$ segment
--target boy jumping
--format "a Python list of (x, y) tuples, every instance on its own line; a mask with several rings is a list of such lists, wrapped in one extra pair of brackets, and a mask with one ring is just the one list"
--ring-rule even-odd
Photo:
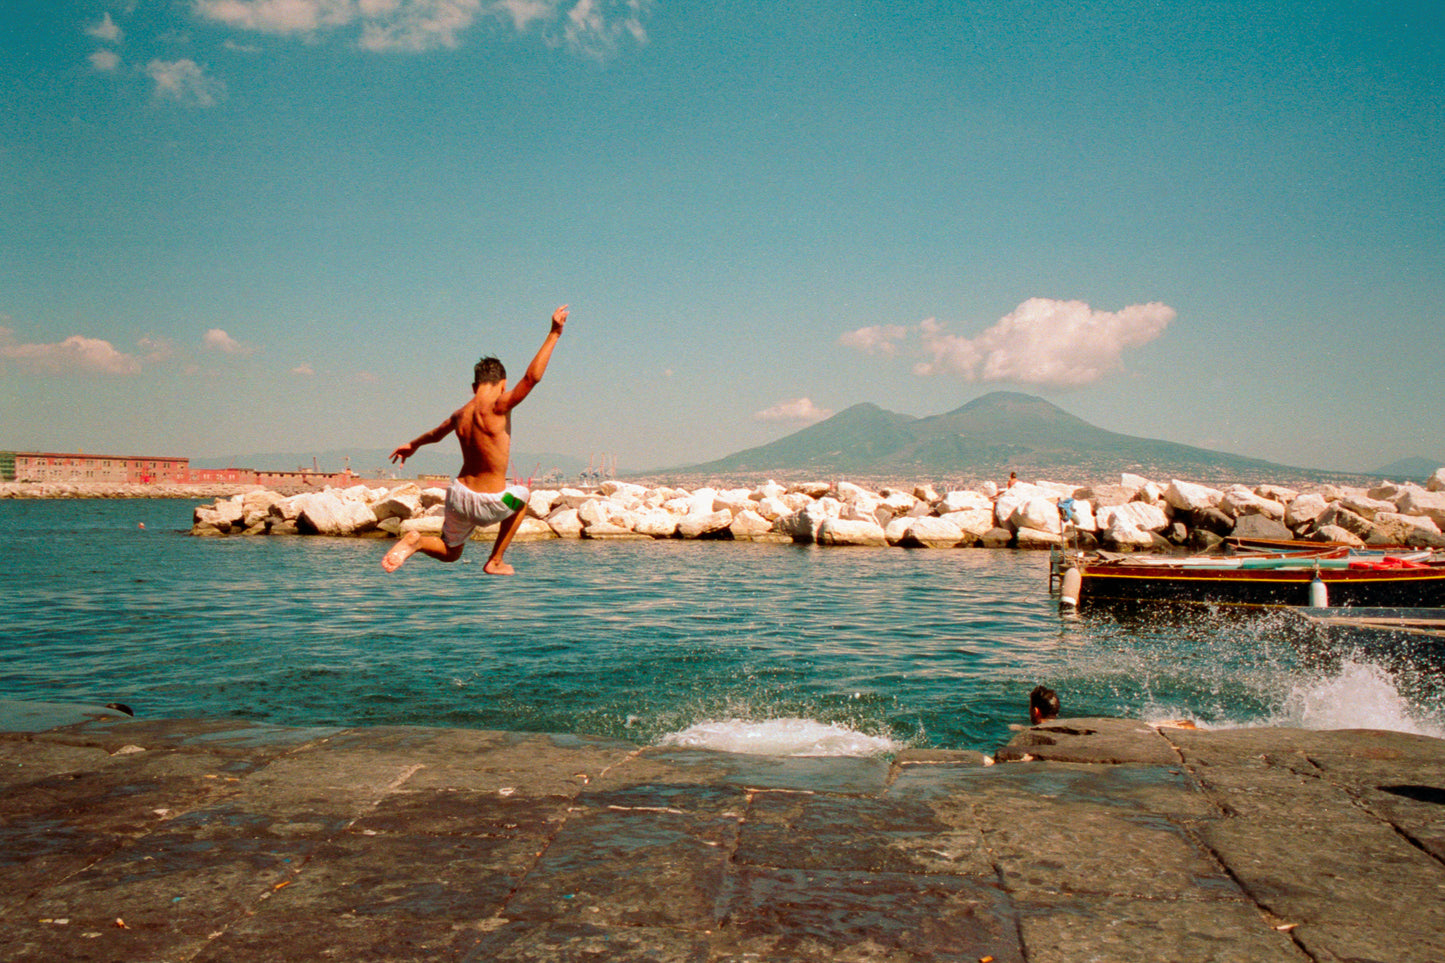
[(401, 465), (423, 445), (435, 443), (455, 431), (462, 450), (463, 466), (448, 490), (441, 538), (409, 531), (387, 552), (381, 563), (385, 571), (394, 572), (416, 551), (448, 563), (460, 559), (466, 540), (475, 527), (501, 522), (501, 527), (484, 571), (493, 575), (514, 574), (514, 569), (501, 558), (526, 515), (529, 492), (525, 485), (506, 486), (506, 472), (510, 459), (511, 412), (540, 381), (568, 317), (567, 304), (554, 310), (548, 335), (520, 381), (508, 391), (504, 365), (495, 357), (484, 357), (474, 366), (473, 398), (446, 419), (440, 426), (395, 449), (390, 458)]

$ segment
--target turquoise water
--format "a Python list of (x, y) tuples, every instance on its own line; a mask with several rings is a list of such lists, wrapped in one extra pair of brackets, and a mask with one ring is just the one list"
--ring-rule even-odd
[(1000, 550), (847, 549), (718, 542), (548, 542), (515, 544), (507, 556), (519, 574), (497, 579), (481, 572), (488, 546), (474, 542), (461, 563), (449, 566), (418, 556), (390, 577), (378, 566), (387, 543), (371, 539), (189, 537), (191, 501), (0, 501), (0, 534), (7, 547), (0, 612), (7, 630), (0, 660), (0, 696), (26, 700), (126, 704), (146, 717), (232, 716), (291, 725), (409, 724), (597, 734), (648, 743), (671, 739), (735, 748), (759, 738), (803, 751), (863, 751), (907, 745), (994, 750), (1026, 719), (1027, 692), (1040, 682), (1060, 691), (1066, 714), (1192, 719), (1207, 725), (1374, 726), (1442, 734), (1439, 667), (1380, 661), (1302, 646), (1287, 617), (1201, 612), (1173, 623), (1062, 615), (1048, 593), (1048, 555)]

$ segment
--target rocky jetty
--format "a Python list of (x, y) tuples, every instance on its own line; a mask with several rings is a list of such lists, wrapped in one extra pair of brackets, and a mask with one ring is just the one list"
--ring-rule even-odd
[(193, 499), (211, 497), (229, 497), (258, 489), (258, 485), (227, 483), (160, 483), (78, 482), (0, 482), (0, 499)]
[[(1445, 471), (1442, 467), (1424, 485), (1384, 483), (1368, 489), (1328, 486), (1302, 491), (1275, 485), (1212, 487), (1178, 479), (1161, 482), (1125, 473), (1116, 484), (1081, 486), (1045, 481), (1019, 482), (1001, 490), (989, 482), (974, 490), (937, 492), (931, 485), (874, 490), (846, 481), (783, 485), (770, 481), (751, 489), (677, 488), (609, 481), (594, 489), (539, 489), (531, 492), (528, 516), (517, 538), (657, 539), (666, 538), (802, 542), (831, 546), (897, 546), (927, 548), (1008, 547), (1045, 549), (1064, 544), (1121, 551), (1161, 551), (1211, 548), (1227, 536), (1336, 542), (1362, 546), (1445, 547)], [(356, 486), (290, 495), (260, 489), (237, 493), (194, 509), (193, 535), (311, 535), (397, 537), (411, 530), (440, 533), (445, 490), (408, 483), (393, 487)], [(496, 526), (478, 531), (475, 538), (494, 538)]]

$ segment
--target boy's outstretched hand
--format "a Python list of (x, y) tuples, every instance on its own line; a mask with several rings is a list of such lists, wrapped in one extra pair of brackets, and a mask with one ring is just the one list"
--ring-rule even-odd
[(564, 304), (556, 309), (553, 314), (551, 320), (553, 330), (560, 334), (567, 320), (569, 308)]

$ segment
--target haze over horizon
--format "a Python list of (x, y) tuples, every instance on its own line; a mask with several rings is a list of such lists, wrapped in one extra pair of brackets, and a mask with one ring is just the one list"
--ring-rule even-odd
[(542, 340), (552, 308), (566, 301), (573, 315), (544, 382), (515, 416), (518, 449), (616, 456), (623, 471), (699, 463), (780, 438), (862, 401), (914, 416), (939, 415), (998, 388), (1036, 394), (1098, 427), (1301, 467), (1360, 472), (1410, 456), (1445, 458), (1437, 417), (1445, 402), (1445, 100), (1445, 9), (1437, 4), (1214, 5), (937, 3), (670, 4), (661, 0), (189, 0), (175, 4), (65, 0), (0, 9), (7, 103), (0, 118), (0, 448), (220, 456), (235, 452), (392, 448), (432, 427), (463, 402), (477, 355), (499, 353), (516, 378)]

